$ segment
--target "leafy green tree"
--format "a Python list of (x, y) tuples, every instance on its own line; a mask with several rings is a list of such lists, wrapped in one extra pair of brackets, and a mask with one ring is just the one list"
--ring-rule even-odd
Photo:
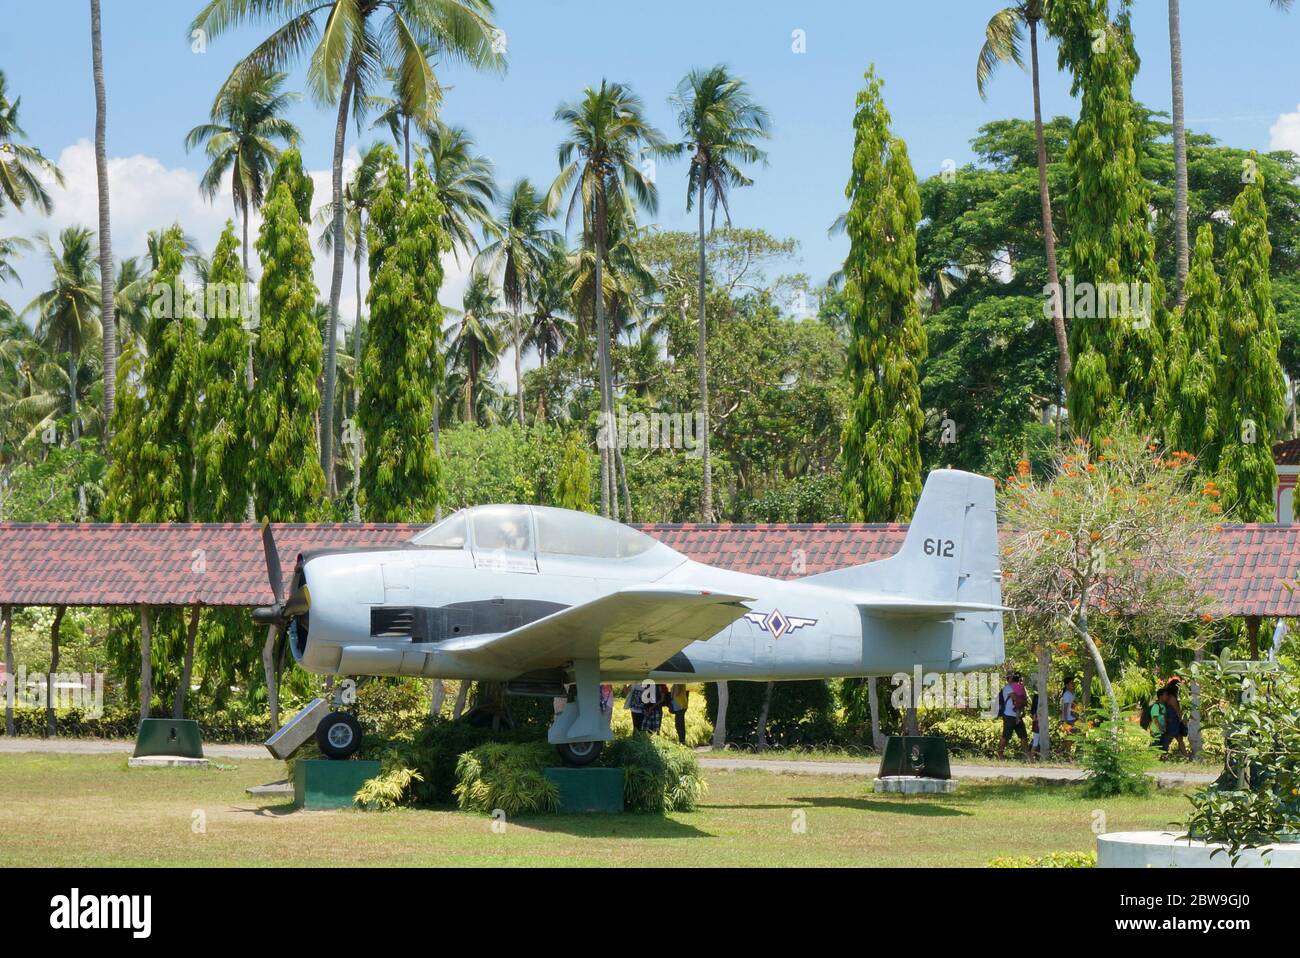
[(214, 252), (204, 300), (205, 321), (198, 358), (195, 388), (202, 390), (202, 401), (197, 411), (195, 438), (195, 520), (233, 523), (245, 518), (248, 498), (252, 491), (250, 477), (253, 455), (248, 433), (248, 394), (244, 377), (244, 359), (250, 347), (244, 272), (240, 262), (233, 224), (227, 223)]
[(248, 70), (278, 71), (311, 51), (307, 82), (314, 99), (322, 106), (337, 106), (333, 143), (332, 184), (334, 255), (325, 343), (325, 366), (320, 428), (320, 465), (329, 469), (328, 492), (333, 495), (333, 422), (339, 306), (344, 268), (345, 242), (344, 236), (343, 167), (347, 121), (351, 110), (359, 123), (369, 96), (387, 66), (400, 78), (400, 96), (406, 104), (425, 104), (435, 97), (439, 86), (427, 53), (436, 50), (443, 58), (481, 69), (501, 70), (505, 65), (503, 37), (492, 22), (493, 6), (490, 0), (332, 0), (307, 5), (297, 0), (209, 0), (191, 25), (212, 37), (255, 21), (279, 23), (273, 32), (236, 65), (225, 84), (234, 86)]
[(920, 438), (924, 423), (917, 368), (926, 355), (926, 340), (915, 295), (920, 286), (916, 260), (916, 226), (920, 216), (919, 192), (904, 142), (890, 132), (890, 117), (881, 96), (881, 82), (871, 67), (865, 74), (866, 85), (857, 98), (852, 174), (845, 193), (850, 202), (846, 223), (851, 246), (844, 268), (851, 337), (847, 358), (852, 397), (842, 439), (845, 508), (851, 521), (902, 521), (908, 519), (921, 490)]
[(1171, 402), (1166, 428), (1167, 442), (1175, 449), (1197, 456), (1199, 469), (1207, 475), (1214, 475), (1222, 445), (1229, 437), (1224, 436), (1220, 415), (1219, 381), (1222, 362), (1220, 339), (1220, 322), (1222, 287), (1214, 266), (1214, 240), (1210, 224), (1203, 224), (1198, 232), (1194, 252), (1183, 288), (1183, 302), (1178, 336), (1173, 344), (1169, 373)]
[(444, 317), (438, 299), (443, 274), (440, 257), (448, 242), (437, 223), (441, 212), (424, 162), (416, 162), (410, 193), (403, 198), (403, 178), (400, 168), (389, 168), (386, 184), (374, 204), (374, 218), (381, 232), (389, 218), (396, 220), (396, 241), (383, 252), (382, 264), (371, 285), (369, 333), (363, 359), (359, 423), (366, 441), (360, 481), (362, 511), (369, 519), (381, 521), (420, 521), (431, 519), (442, 497), (441, 472), (433, 443), (434, 398), (442, 375), (443, 358), (436, 348)]
[(755, 142), (770, 136), (770, 116), (752, 97), (744, 81), (732, 75), (724, 64), (707, 70), (693, 69), (680, 83), (670, 103), (676, 110), (683, 141), (673, 146), (672, 153), (689, 156), (686, 211), (698, 205), (698, 347), (699, 405), (703, 423), (702, 444), (703, 480), (700, 517), (702, 522), (713, 522), (708, 389), (706, 298), (705, 206), (710, 203), (714, 227), (719, 204), (730, 227), (729, 189), (752, 184), (739, 165), (767, 160), (766, 155)]
[(1221, 339), (1223, 359), (1218, 383), (1224, 439), (1219, 466), (1225, 509), (1237, 522), (1269, 522), (1275, 517), (1276, 470), (1272, 456), (1272, 444), (1281, 434), (1285, 412), (1285, 395), (1282, 370), (1278, 358), (1280, 343), (1275, 309), (1272, 298), (1269, 267), (1271, 248), (1261, 175), (1250, 166), (1246, 182), (1233, 205), (1224, 261)]
[(591, 458), (585, 442), (579, 433), (573, 431), (565, 442), (564, 455), (557, 478), (554, 504), (558, 507), (586, 512), (594, 512), (591, 496), (592, 479), (591, 472)]
[[(275, 521), (300, 521), (310, 518), (319, 503), (325, 486), (319, 459), (314, 421), (321, 405), (317, 384), (321, 370), (322, 346), (315, 319), (316, 288), (312, 276), (312, 248), (301, 209), (296, 203), (290, 175), (279, 178), (264, 208), (263, 220), (256, 246), (261, 260), (258, 333), (254, 350), (256, 379), (249, 401), (249, 434), (256, 450), (252, 474), (256, 515)], [(296, 160), (295, 150), (283, 153), (280, 165)]]
[[(1056, 0), (1047, 6), (1047, 23), (1060, 42), (1060, 64), (1073, 72), (1073, 93), (1081, 95), (1080, 113), (1065, 157), (1072, 176), (1065, 200), (1070, 229), (1065, 288), (1053, 293), (1067, 298), (1072, 284), (1085, 298), (1083, 306), (1066, 300), (1073, 363), (1067, 389), (1071, 425), (1076, 434), (1085, 438), (1129, 409), (1137, 412), (1145, 422), (1153, 422), (1165, 397), (1165, 361), (1163, 345), (1169, 334), (1163, 307), (1163, 287), (1156, 269), (1154, 241), (1148, 225), (1150, 192), (1137, 162), (1137, 113), (1130, 88), (1138, 67), (1126, 6), (1111, 23), (1107, 0)], [(1090, 290), (1094, 304), (1086, 305)]]
[(150, 502), (155, 491), (143, 484), (145, 448), (144, 424), (145, 403), (141, 379), (142, 363), (137, 337), (127, 336), (122, 339), (117, 375), (117, 401), (114, 412), (109, 449), (110, 464), (106, 476), (107, 501), (106, 506), (107, 517), (114, 522), (136, 522), (151, 509)]

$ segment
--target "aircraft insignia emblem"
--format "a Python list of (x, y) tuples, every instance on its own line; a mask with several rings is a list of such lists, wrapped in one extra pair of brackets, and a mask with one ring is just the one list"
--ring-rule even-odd
[(770, 632), (775, 640), (779, 640), (785, 634), (810, 625), (815, 625), (818, 620), (813, 618), (808, 618), (784, 615), (779, 609), (774, 609), (769, 613), (749, 612), (743, 617), (754, 623), (764, 630)]

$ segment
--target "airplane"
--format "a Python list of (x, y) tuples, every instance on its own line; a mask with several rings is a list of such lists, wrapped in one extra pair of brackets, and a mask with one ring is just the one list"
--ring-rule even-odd
[[(296, 664), (326, 676), (399, 676), (504, 682), (508, 693), (566, 696), (567, 703), (547, 732), (565, 764), (578, 767), (594, 762), (611, 736), (611, 709), (601, 711), (600, 683), (792, 680), (893, 674), (912, 671), (969, 672), (1000, 666), (1005, 657), (993, 480), (953, 469), (929, 473), (901, 550), (887, 559), (800, 578), (778, 579), (726, 570), (694, 561), (638, 530), (592, 514), (536, 505), (484, 505), (459, 510), (399, 546), (312, 550), (298, 556), (286, 599), (270, 525), (263, 525), (263, 540), (275, 604), (255, 610), (252, 617), (286, 642)], [(360, 745), (361, 727), (350, 711), (336, 710), (315, 719), (315, 739), (329, 758), (348, 758)], [(267, 748), (281, 758), (287, 746), (272, 737)], [(321, 699), (298, 716), (327, 712)]]

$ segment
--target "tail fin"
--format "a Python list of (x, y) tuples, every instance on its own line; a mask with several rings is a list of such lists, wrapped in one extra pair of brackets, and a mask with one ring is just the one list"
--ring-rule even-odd
[(994, 490), (991, 479), (960, 471), (938, 470), (929, 473), (901, 551), (888, 559), (809, 577), (805, 581), (838, 590), (857, 606), (862, 620), (864, 667), (870, 674), (887, 674), (921, 667), (943, 671), (969, 672), (1001, 665), (1005, 658)]
[(961, 611), (980, 612), (1002, 612), (996, 519), (993, 480), (957, 470), (935, 470), (928, 475), (901, 551), (888, 559), (807, 577), (805, 581), (853, 593), (855, 603), (868, 612), (885, 615), (937, 616)]

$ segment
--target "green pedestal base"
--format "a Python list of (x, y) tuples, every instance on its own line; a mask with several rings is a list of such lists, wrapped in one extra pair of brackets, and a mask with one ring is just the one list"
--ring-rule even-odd
[(889, 736), (887, 740), (878, 773), (878, 777), (897, 776), (914, 776), (941, 779), (951, 779), (949, 759), (945, 739), (935, 736)]
[(200, 729), (197, 721), (149, 718), (141, 721), (138, 730), (137, 739), (133, 757), (164, 756), (198, 759), (204, 758)]
[(297, 808), (316, 809), (331, 809), (353, 807), (355, 794), (367, 780), (377, 776), (380, 771), (380, 762), (372, 760), (301, 760), (294, 763), (294, 803)]
[(624, 771), (617, 768), (584, 768), (550, 767), (544, 770), (545, 777), (560, 788), (559, 811), (563, 813), (622, 812), (624, 807)]

